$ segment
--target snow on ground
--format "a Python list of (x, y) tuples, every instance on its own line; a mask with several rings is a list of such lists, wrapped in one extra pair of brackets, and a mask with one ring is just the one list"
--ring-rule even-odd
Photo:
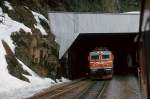
[[(0, 61), (1, 59), (0, 68), (0, 95), (2, 91), (3, 92), (9, 91), (12, 92), (13, 89), (15, 89), (27, 86), (30, 84), (26, 83), (28, 82), (22, 81), (12, 76), (8, 73), (7, 67), (7, 63), (5, 59), (5, 55), (6, 53), (1, 41), (0, 42)], [(1, 94), (0, 96), (1, 98)]]
[[(42, 78), (40, 77), (34, 72), (29, 68), (22, 62), (18, 59), (17, 59), (20, 64), (22, 64), (23, 69), (28, 71), (31, 75), (32, 76), (26, 75), (22, 75), (26, 77), (30, 80), (30, 83), (20, 80), (16, 78), (8, 73), (7, 64), (5, 57), (6, 53), (1, 41), (2, 40), (6, 41), (10, 47), (13, 52), (14, 52), (14, 50), (15, 46), (14, 46), (10, 37), (11, 33), (14, 32), (18, 31), (22, 28), (23, 30), (27, 32), (31, 32), (31, 29), (26, 26), (22, 23), (20, 23), (11, 19), (7, 14), (2, 12), (1, 6), (0, 9), (0, 15), (4, 15), (5, 17), (3, 23), (0, 23), (0, 99), (20, 99), (25, 97), (30, 96), (34, 94), (44, 88), (46, 88), (55, 84), (58, 84), (62, 82), (66, 82), (70, 81), (62, 77), (63, 78), (56, 83), (52, 79), (48, 78)], [(40, 24), (38, 19), (39, 17), (47, 21), (47, 19), (43, 16), (37, 13), (33, 12), (38, 22), (37, 26), (41, 31), (43, 34), (47, 34), (46, 33), (44, 29)], [(7, 1), (6, 4), (6, 5), (10, 5)], [(9, 7), (10, 9), (10, 6)]]
[[(33, 13), (35, 20), (36, 18), (37, 24), (34, 24), (34, 27), (40, 30), (43, 35), (47, 35), (46, 31), (45, 30), (42, 25), (41, 26), (40, 20), (41, 19), (45, 21), (48, 23), (48, 20), (42, 15), (33, 11), (32, 10), (32, 15)], [(39, 18), (40, 18), (40, 19), (39, 19)]]
[(63, 77), (61, 77), (61, 81), (64, 82), (69, 82), (71, 81)]
[[(32, 76), (23, 75), (26, 77), (30, 80), (31, 83), (28, 83), (17, 79), (9, 74), (8, 71), (6, 74), (6, 71), (4, 73), (4, 75), (3, 80), (1, 77), (0, 80), (4, 81), (2, 82), (0, 82), (0, 97), (3, 99), (19, 99), (31, 96), (36, 93), (41, 91), (41, 89), (47, 88), (55, 84), (60, 84), (64, 82), (68, 82), (70, 80), (68, 80), (63, 77), (59, 80), (58, 79), (57, 83), (52, 80), (53, 79), (47, 78), (42, 78), (40, 77), (34, 72), (30, 69), (23, 63), (18, 59), (16, 60), (18, 60), (20, 64), (22, 64), (23, 69), (28, 71), (31, 75)], [(5, 66), (5, 69), (6, 70), (7, 70), (6, 67), (7, 62), (6, 64), (4, 57), (3, 56), (1, 53), (0, 55), (0, 59), (1, 59), (1, 55), (2, 55), (2, 59), (5, 63), (4, 62)], [(0, 48), (2, 48), (2, 44), (0, 42)], [(0, 71), (3, 71), (4, 71), (4, 70), (1, 69)], [(0, 72), (0, 77), (2, 73)], [(4, 54), (4, 51), (3, 52)]]
[(9, 10), (13, 10), (13, 8), (9, 2), (8, 1), (4, 1), (4, 5), (7, 7), (8, 7)]
[(23, 30), (27, 32), (31, 32), (31, 29), (26, 26), (22, 23), (20, 23), (11, 19), (5, 12), (4, 14), (1, 8), (0, 9), (0, 14), (3, 14), (5, 16), (3, 22), (4, 23), (0, 23), (0, 39), (3, 40), (1, 39), (5, 40), (10, 47), (13, 52), (14, 52), (14, 50), (15, 46), (14, 46), (10, 37), (11, 33), (14, 32), (19, 31), (22, 27)]

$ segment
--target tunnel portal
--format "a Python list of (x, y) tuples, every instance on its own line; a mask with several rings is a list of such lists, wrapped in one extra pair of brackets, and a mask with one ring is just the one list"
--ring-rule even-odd
[[(89, 33), (87, 34), (80, 34), (69, 49), (68, 52), (68, 73), (71, 79), (74, 79), (86, 76), (86, 75), (89, 71), (89, 65), (88, 58), (89, 52), (93, 50), (96, 47), (106, 47), (110, 50), (111, 50), (114, 55), (114, 74), (121, 74), (136, 73), (136, 55), (137, 45), (134, 41), (134, 39), (137, 34), (135, 33), (122, 33), (120, 34), (116, 33), (111, 34), (107, 33), (108, 34), (104, 33), (98, 34)], [(129, 54), (132, 58), (132, 65), (130, 68), (128, 65), (128, 61), (127, 57)]]

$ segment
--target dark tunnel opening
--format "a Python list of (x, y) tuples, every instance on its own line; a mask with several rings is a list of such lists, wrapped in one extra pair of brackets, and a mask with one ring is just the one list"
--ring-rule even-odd
[[(89, 65), (88, 58), (89, 52), (93, 50), (96, 47), (106, 47), (110, 49), (114, 55), (114, 74), (125, 74), (132, 73), (136, 74), (137, 71), (136, 66), (137, 66), (136, 61), (136, 55), (137, 45), (134, 41), (134, 39), (137, 34), (135, 33), (122, 33), (110, 34), (106, 33), (96, 34), (91, 33), (89, 34), (80, 34), (69, 49), (68, 51), (69, 63), (70, 68), (69, 69), (69, 74), (71, 79), (74, 79), (86, 76), (86, 72), (87, 74), (89, 71)], [(132, 58), (132, 66), (128, 66), (128, 56), (129, 54)]]

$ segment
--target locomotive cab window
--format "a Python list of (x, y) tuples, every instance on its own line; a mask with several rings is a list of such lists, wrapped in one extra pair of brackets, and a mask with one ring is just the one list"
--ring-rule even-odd
[(92, 55), (91, 58), (92, 60), (96, 60), (99, 59), (99, 55)]
[(110, 57), (109, 53), (108, 55), (102, 55), (102, 59), (109, 59)]

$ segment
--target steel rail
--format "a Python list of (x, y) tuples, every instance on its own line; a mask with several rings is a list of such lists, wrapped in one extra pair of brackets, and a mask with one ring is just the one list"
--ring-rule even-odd
[(101, 99), (101, 97), (104, 92), (104, 91), (106, 88), (108, 84), (108, 81), (105, 81), (101, 90), (100, 91), (98, 97), (97, 95), (97, 99)]
[(89, 87), (84, 89), (80, 94), (73, 98), (74, 99), (100, 99), (100, 97), (102, 94), (104, 90), (107, 85), (107, 81), (93, 81), (93, 82)]
[(87, 83), (86, 81), (82, 81), (80, 82), (75, 84), (67, 87), (67, 88), (64, 89), (59, 91), (59, 90), (55, 92), (57, 93), (54, 94), (49, 96), (49, 99), (53, 99), (59, 97), (59, 96), (64, 94), (77, 88), (82, 86)]

